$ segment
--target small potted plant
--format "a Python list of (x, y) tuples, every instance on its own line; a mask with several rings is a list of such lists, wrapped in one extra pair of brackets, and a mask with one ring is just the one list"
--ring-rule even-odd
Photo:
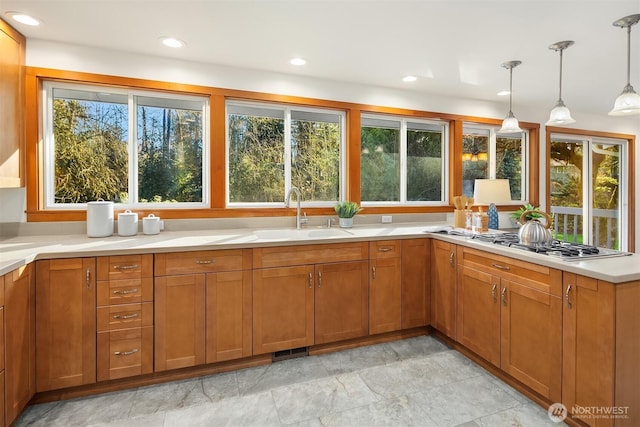
[(352, 227), (353, 223), (353, 217), (363, 209), (356, 203), (351, 201), (344, 201), (344, 202), (336, 204), (334, 208), (339, 218), (339, 223), (340, 227), (347, 228)]
[(528, 203), (519, 208), (518, 210), (510, 214), (510, 216), (517, 225), (523, 225), (519, 221), (520, 218), (525, 211), (533, 211), (528, 214), (524, 220), (527, 221), (533, 219), (540, 218), (544, 218), (545, 215), (541, 212), (539, 207), (534, 207), (532, 204)]

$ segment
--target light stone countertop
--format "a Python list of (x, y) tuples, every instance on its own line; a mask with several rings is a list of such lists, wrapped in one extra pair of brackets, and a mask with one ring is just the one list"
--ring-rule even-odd
[(0, 240), (0, 275), (39, 259), (47, 259), (187, 251), (297, 245), (392, 239), (424, 238), (429, 237), (501, 255), (615, 283), (619, 283), (640, 280), (640, 253), (627, 256), (568, 262), (553, 257), (472, 240), (468, 237), (426, 232), (442, 224), (428, 223), (418, 224), (404, 224), (366, 226), (356, 226), (350, 229), (310, 227), (297, 230), (291, 228), (191, 230), (187, 231), (164, 231), (157, 235), (138, 235), (130, 237), (113, 236), (104, 238), (90, 238), (80, 234), (68, 235), (22, 236)]

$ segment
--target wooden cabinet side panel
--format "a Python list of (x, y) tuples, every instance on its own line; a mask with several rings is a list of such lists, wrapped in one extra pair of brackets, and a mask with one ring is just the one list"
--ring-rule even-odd
[(370, 303), (369, 312), (369, 330), (370, 334), (377, 334), (401, 329), (401, 259), (397, 257), (395, 258), (381, 258), (370, 261), (369, 298)]
[(156, 278), (155, 289), (155, 371), (161, 371), (199, 365), (205, 363), (205, 274), (193, 274), (191, 275), (169, 276)]
[(315, 295), (315, 344), (319, 344), (338, 341), (365, 336), (368, 332), (369, 311), (368, 261), (357, 261), (356, 262), (323, 264), (316, 266)]
[(5, 328), (5, 415), (6, 425), (11, 425), (26, 406), (35, 392), (35, 285), (32, 264), (5, 275), (5, 324), (10, 326)]
[(615, 396), (615, 405), (619, 407), (627, 407), (627, 418), (616, 420), (616, 426), (637, 426), (640, 422), (640, 370), (638, 366), (640, 359), (640, 312), (637, 307), (640, 300), (640, 282), (634, 282), (615, 286), (616, 294), (616, 323)]
[(206, 275), (206, 362), (210, 363), (247, 357), (252, 354), (251, 343), (252, 316), (251, 309), (251, 271), (246, 270), (233, 272), (211, 273)]
[(430, 276), (431, 272), (430, 265), (430, 239), (412, 239), (402, 241), (402, 264), (401, 268), (402, 286), (402, 329), (424, 326), (430, 324)]

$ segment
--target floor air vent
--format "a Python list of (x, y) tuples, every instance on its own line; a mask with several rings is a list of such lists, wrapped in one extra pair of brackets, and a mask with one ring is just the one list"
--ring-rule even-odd
[(280, 351), (274, 352), (272, 356), (272, 362), (276, 362), (294, 358), (304, 357), (308, 356), (308, 349), (309, 348), (305, 347), (298, 348)]

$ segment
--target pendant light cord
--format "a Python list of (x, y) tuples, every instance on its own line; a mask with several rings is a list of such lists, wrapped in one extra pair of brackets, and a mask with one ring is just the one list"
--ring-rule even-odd
[(565, 49), (560, 49), (560, 63), (559, 82), (559, 97), (558, 102), (561, 103), (562, 101), (562, 83), (563, 63), (563, 50)]
[(631, 29), (632, 25), (628, 25), (627, 28), (627, 86), (631, 86), (630, 82), (630, 78), (631, 60), (630, 61), (631, 53)]
[(510, 72), (510, 88), (509, 92), (510, 94), (510, 98), (509, 113), (512, 114), (512, 80), (513, 66), (512, 66), (509, 68)]

